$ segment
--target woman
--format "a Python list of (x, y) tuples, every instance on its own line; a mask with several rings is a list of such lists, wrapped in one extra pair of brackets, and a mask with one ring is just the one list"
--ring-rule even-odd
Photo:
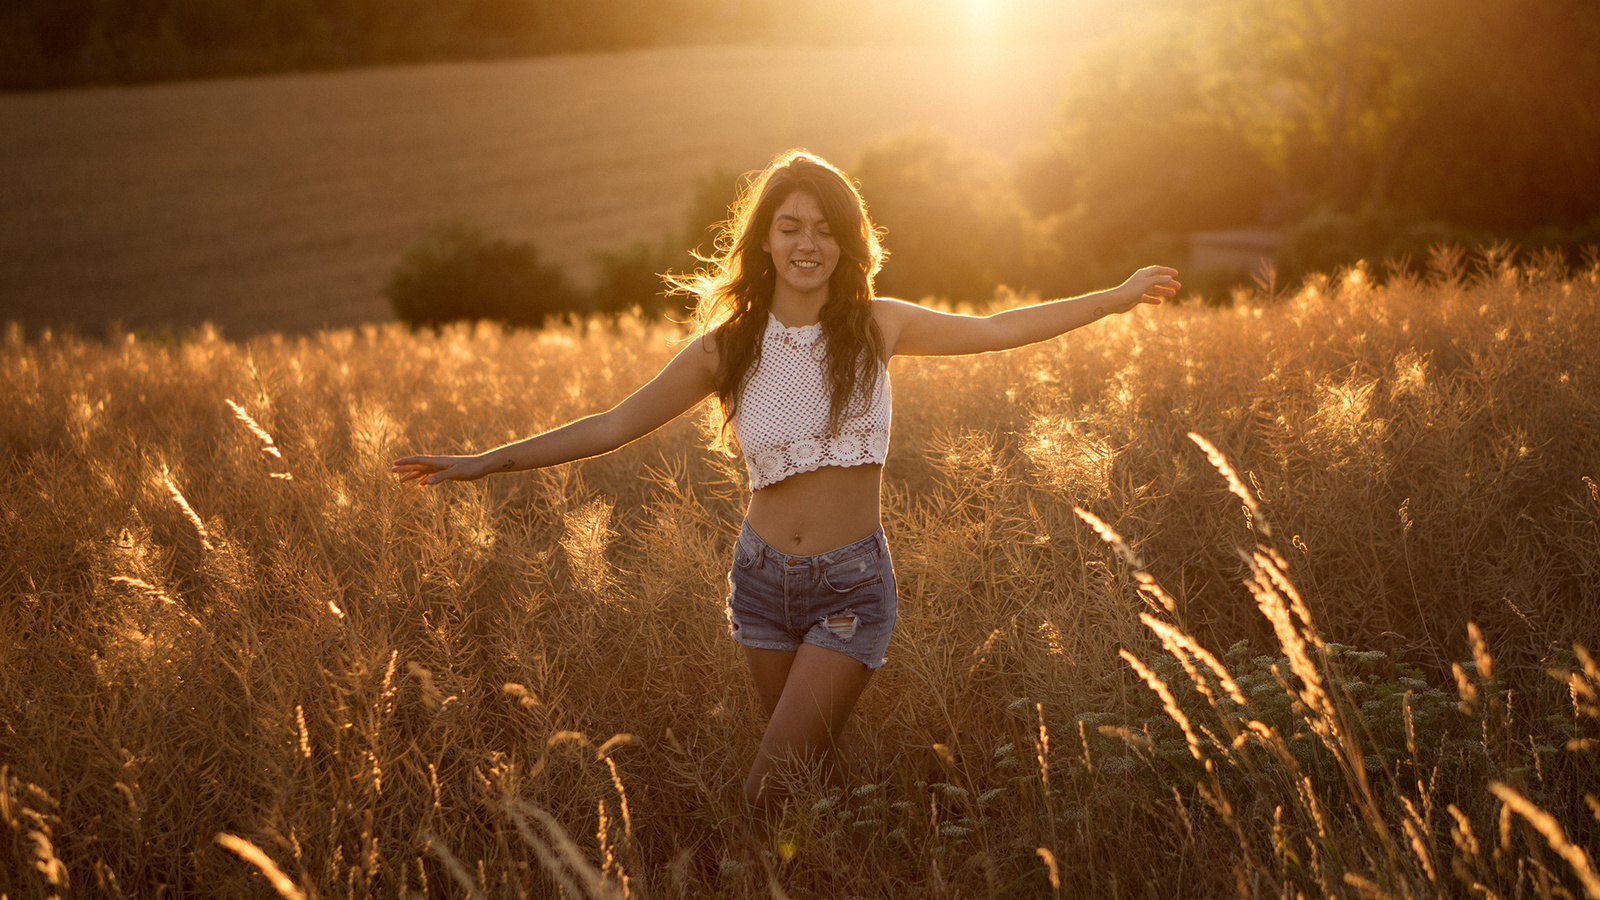
[(768, 777), (781, 765), (814, 764), (834, 776), (836, 743), (873, 670), (881, 665), (896, 615), (895, 582), (880, 523), (880, 485), (891, 412), (886, 362), (894, 355), (961, 355), (1014, 348), (1054, 337), (1109, 315), (1176, 294), (1176, 269), (1144, 268), (1115, 289), (976, 317), (944, 313), (873, 295), (872, 280), (885, 256), (859, 194), (844, 174), (816, 156), (793, 150), (780, 156), (743, 192), (708, 268), (678, 286), (698, 295), (697, 334), (654, 379), (610, 410), (475, 456), (412, 456), (393, 463), (401, 481), (432, 485), (546, 466), (603, 454), (643, 437), (715, 394), (722, 420), (716, 447), (742, 449), (750, 475), (751, 499), (734, 554), (728, 601), (732, 635), (740, 644), (769, 722), (744, 790), (752, 807), (767, 807), (777, 792)]

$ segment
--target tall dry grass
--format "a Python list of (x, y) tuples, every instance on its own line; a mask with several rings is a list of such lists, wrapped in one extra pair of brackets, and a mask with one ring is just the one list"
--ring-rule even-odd
[(886, 521), (902, 592), (902, 620), (889, 658), (852, 724), (854, 783), (849, 792), (801, 794), (762, 852), (745, 845), (740, 786), (762, 723), (722, 612), (726, 560), (743, 502), (738, 465), (710, 455), (687, 419), (609, 457), (440, 491), (401, 490), (385, 475), (389, 458), (416, 449), (482, 449), (616, 401), (667, 359), (672, 333), (650, 324), (526, 334), (464, 328), (416, 336), (391, 326), (229, 342), (204, 329), (176, 342), (8, 337), (0, 357), (0, 458), (7, 480), (0, 614), (0, 896), (46, 896), (931, 896), (1596, 896), (1596, 740), (1600, 738), (1600, 603), (1600, 272), (1442, 254), (1431, 281), (1377, 280), (1360, 268), (1263, 305), (1146, 312), (1010, 355), (896, 362), (895, 446), (886, 473)]

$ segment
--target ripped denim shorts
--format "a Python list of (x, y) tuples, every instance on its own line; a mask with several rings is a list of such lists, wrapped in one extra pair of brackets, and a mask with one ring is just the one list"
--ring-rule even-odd
[(873, 669), (881, 667), (897, 615), (896, 586), (887, 545), (881, 528), (857, 542), (812, 556), (790, 556), (771, 547), (745, 523), (735, 547), (728, 602), (731, 635), (739, 644), (758, 649), (797, 651), (801, 643), (809, 643), (846, 654)]

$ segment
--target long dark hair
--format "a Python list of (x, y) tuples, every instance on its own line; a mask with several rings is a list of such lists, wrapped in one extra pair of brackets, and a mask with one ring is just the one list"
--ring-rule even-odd
[(823, 159), (799, 149), (779, 155), (766, 169), (748, 178), (720, 231), (713, 256), (700, 259), (706, 265), (691, 276), (674, 282), (677, 288), (699, 296), (693, 316), (697, 335), (713, 337), (720, 355), (715, 381), (719, 409), (714, 414), (715, 448), (730, 452), (733, 446), (728, 426), (737, 408), (748, 372), (758, 359), (777, 279), (770, 253), (762, 249), (778, 208), (798, 190), (815, 198), (842, 252), (830, 280), (828, 299), (819, 316), (826, 343), (826, 366), (831, 392), (828, 430), (835, 433), (853, 401), (873, 386), (885, 361), (883, 336), (872, 318), (873, 279), (886, 256), (859, 191), (849, 177)]

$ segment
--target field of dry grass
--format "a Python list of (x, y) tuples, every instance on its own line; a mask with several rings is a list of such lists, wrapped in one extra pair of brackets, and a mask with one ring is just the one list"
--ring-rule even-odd
[(1440, 257), (1433, 281), (1376, 283), (1359, 269), (1263, 306), (1153, 309), (1005, 356), (895, 362), (895, 442), (886, 472), (886, 525), (901, 586), (901, 628), (853, 726), (855, 783), (848, 793), (804, 796), (763, 853), (743, 845), (739, 786), (759, 736), (758, 709), (722, 616), (726, 559), (742, 506), (738, 466), (704, 452), (697, 424), (684, 420), (607, 458), (432, 492), (397, 488), (385, 463), (409, 450), (485, 448), (617, 400), (669, 357), (671, 332), (650, 323), (508, 334), (492, 327), (413, 335), (393, 325), (231, 342), (203, 330), (178, 341), (7, 338), (0, 351), (0, 462), (8, 485), (0, 566), (0, 896), (535, 896), (608, 897), (1600, 897), (1593, 850), (1600, 838), (1600, 673), (1588, 651), (1600, 640), (1600, 272)]
[(30, 323), (77, 321), (93, 331), (116, 318), (131, 327), (219, 323), (230, 337), (391, 319), (380, 291), (406, 248), (437, 221), (464, 218), (512, 238), (530, 240), (580, 281), (588, 277), (591, 255), (677, 228), (696, 179), (714, 170), (761, 168), (775, 153), (800, 145), (847, 163), (869, 141), (925, 126), (949, 133), (968, 145), (1006, 155), (1043, 137), (1072, 54), (1040, 47), (958, 53), (928, 48), (773, 49), (752, 47), (699, 47), (0, 96), (0, 316)]

